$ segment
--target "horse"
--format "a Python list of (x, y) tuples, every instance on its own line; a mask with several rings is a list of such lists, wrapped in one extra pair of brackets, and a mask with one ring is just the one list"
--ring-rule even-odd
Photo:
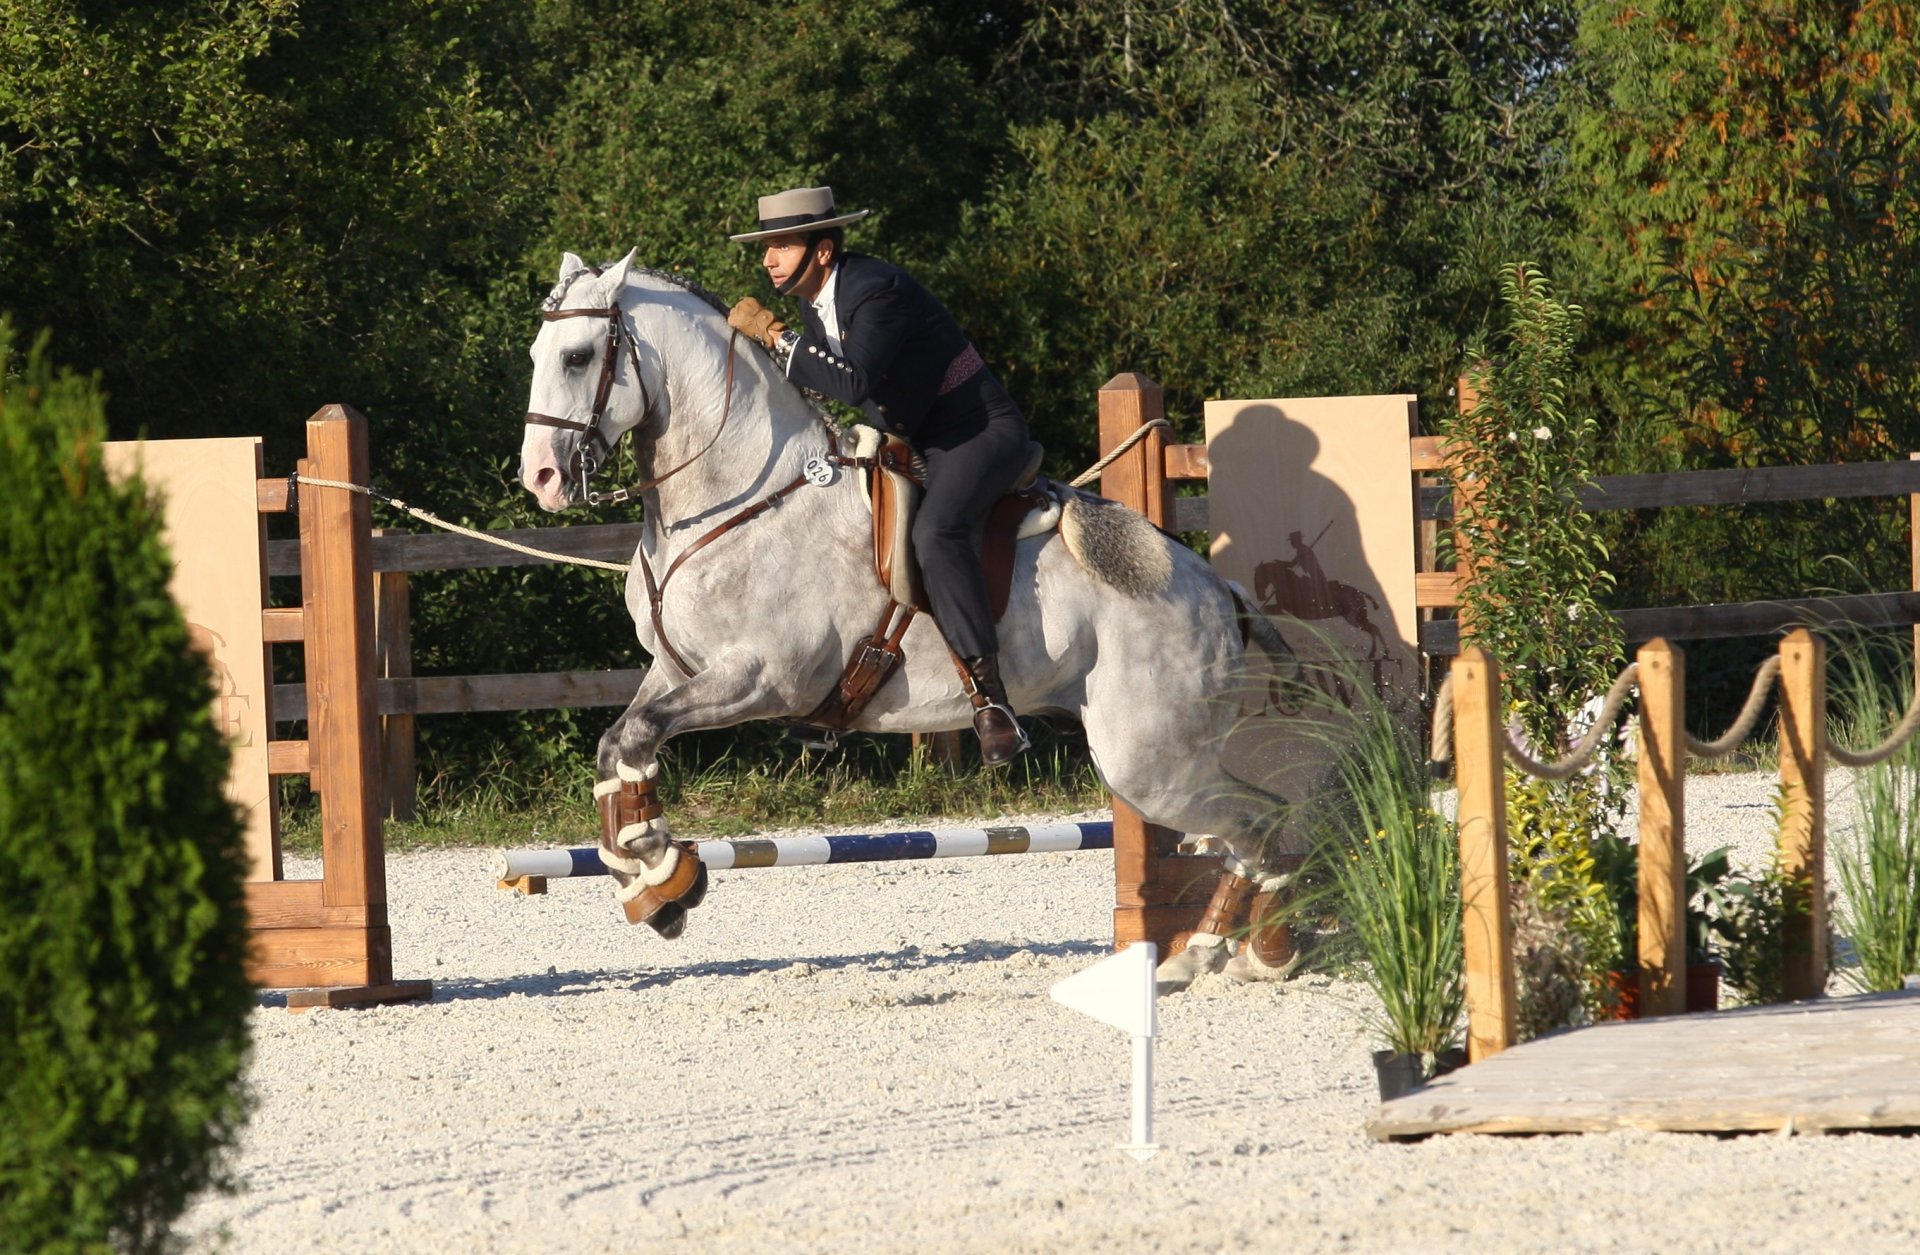
[[(653, 660), (633, 700), (598, 742), (596, 797), (602, 820), (602, 853), (629, 919), (676, 937), (707, 888), (690, 846), (674, 839), (656, 791), (659, 748), (677, 734), (761, 720), (803, 720), (838, 683), (849, 656), (892, 603), (875, 574), (870, 508), (840, 452), (845, 430), (786, 378), (774, 355), (727, 327), (724, 303), (683, 277), (636, 266), (632, 251), (617, 263), (595, 268), (566, 253), (530, 350), (533, 372), (521, 457), (521, 482), (545, 511), (622, 498), (642, 501), (644, 523), (624, 593), (640, 646)], [(1075, 717), (1083, 724), (1096, 773), (1115, 797), (1256, 875), (1286, 800), (1227, 771), (1220, 753), (1245, 704), (1246, 676), (1271, 673), (1291, 652), (1255, 604), (1198, 555), (1129, 509), (1076, 489), (1051, 484), (1059, 525), (1017, 543), (1008, 605), (999, 627), (1002, 674), (1018, 712)], [(906, 624), (900, 664), (849, 726), (866, 732), (934, 732), (970, 727), (972, 708), (936, 623), (924, 613)], [(627, 435), (644, 481), (617, 494), (595, 492), (591, 480)]]

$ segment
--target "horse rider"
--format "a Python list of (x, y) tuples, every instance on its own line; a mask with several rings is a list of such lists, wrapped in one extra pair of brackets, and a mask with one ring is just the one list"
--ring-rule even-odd
[(733, 305), (728, 323), (783, 358), (790, 381), (862, 410), (873, 424), (906, 439), (925, 461), (925, 492), (913, 522), (912, 539), (933, 618), (948, 643), (974, 710), (973, 722), (985, 764), (1002, 764), (1029, 747), (999, 675), (997, 634), (976, 540), (989, 510), (1026, 467), (1031, 439), (1025, 417), (944, 305), (903, 269), (875, 257), (845, 250), (844, 228), (871, 211), (839, 212), (830, 187), (807, 187), (758, 198), (758, 227), (729, 238), (764, 245), (763, 263), (777, 295), (798, 297), (802, 330), (794, 331), (751, 296)]

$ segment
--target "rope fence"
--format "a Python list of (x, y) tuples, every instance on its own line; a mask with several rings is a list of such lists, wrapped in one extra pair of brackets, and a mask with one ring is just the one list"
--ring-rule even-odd
[(1435, 762), (1455, 761), (1470, 1055), (1475, 1061), (1515, 1044), (1518, 1009), (1505, 800), (1505, 767), (1509, 764), (1531, 776), (1560, 781), (1587, 767), (1633, 696), (1638, 695), (1636, 767), (1639, 794), (1636, 954), (1627, 957), (1638, 981), (1642, 1015), (1683, 1013), (1688, 983), (1686, 919), (1688, 900), (1684, 785), (1688, 758), (1712, 759), (1726, 755), (1750, 738), (1777, 691), (1780, 800), (1777, 837), (1779, 866), (1792, 886), (1793, 903), (1783, 923), (1782, 985), (1789, 1001), (1819, 997), (1825, 992), (1829, 943), (1825, 875), (1825, 778), (1829, 762), (1858, 769), (1889, 760), (1920, 731), (1920, 690), (1892, 731), (1870, 749), (1854, 750), (1836, 743), (1828, 727), (1826, 644), (1804, 627), (1783, 638), (1777, 655), (1757, 668), (1744, 705), (1729, 730), (1714, 740), (1695, 739), (1685, 728), (1685, 654), (1661, 640), (1652, 641), (1617, 675), (1585, 735), (1557, 761), (1535, 758), (1506, 728), (1498, 664), (1478, 647), (1464, 650), (1437, 691), (1431, 754)]
[[(1553, 760), (1537, 759), (1506, 729), (1503, 756), (1529, 775), (1548, 780), (1565, 780), (1591, 766), (1605, 732), (1619, 716), (1638, 683), (1638, 663), (1628, 664), (1615, 679), (1594, 722), (1563, 758)], [(1685, 744), (1689, 758), (1716, 760), (1730, 754), (1753, 735), (1781, 669), (1779, 657), (1770, 657), (1757, 668), (1750, 690), (1738, 716), (1721, 737), (1703, 742), (1688, 733)], [(1823, 733), (1823, 748), (1837, 763), (1852, 768), (1866, 768), (1887, 760), (1920, 730), (1920, 691), (1918, 687), (1903, 718), (1880, 744), (1864, 751), (1852, 751)], [(1436, 689), (1429, 757), (1437, 765), (1451, 762), (1454, 719), (1452, 705), (1453, 677), (1450, 672)]]

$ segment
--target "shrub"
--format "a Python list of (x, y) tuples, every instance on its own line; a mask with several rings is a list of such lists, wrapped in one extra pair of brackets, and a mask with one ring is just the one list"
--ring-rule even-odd
[(214, 687), (167, 587), (172, 564), (161, 542), (159, 506), (139, 484), (110, 484), (101, 463), (102, 401), (95, 382), (52, 369), (43, 342), (17, 362), (10, 329), (0, 321), (0, 694), (0, 977), (0, 1111), (0, 1248), (35, 1251), (157, 1250), (193, 1194), (215, 1181), (218, 1157), (245, 1117), (237, 1082), (245, 1059), (253, 994), (242, 971), (246, 937), (239, 818), (223, 794), (229, 756), (208, 713)]
[(1312, 803), (1317, 846), (1343, 921), (1366, 962), (1364, 977), (1381, 1003), (1374, 1025), (1389, 1050), (1432, 1057), (1457, 1043), (1465, 996), (1463, 919), (1457, 843), (1446, 820), (1431, 807), (1425, 755), (1404, 718), (1385, 703), (1365, 676), (1348, 673), (1336, 688), (1354, 694), (1351, 707), (1312, 682), (1292, 686), (1289, 703), (1308, 712), (1305, 733), (1329, 751), (1331, 766)]
[[(1920, 739), (1909, 736), (1885, 759), (1855, 772), (1853, 794), (1856, 823), (1852, 838), (1832, 842), (1828, 858), (1841, 890), (1834, 921), (1848, 940), (1856, 963), (1847, 970), (1848, 981), (1864, 992), (1902, 989), (1906, 975), (1920, 971)], [(1908, 687), (1893, 679), (1904, 666), (1907, 641), (1865, 638), (1853, 641), (1841, 639), (1833, 652), (1839, 677), (1834, 696), (1840, 723), (1848, 725), (1848, 743), (1860, 750), (1881, 742), (1900, 721)]]

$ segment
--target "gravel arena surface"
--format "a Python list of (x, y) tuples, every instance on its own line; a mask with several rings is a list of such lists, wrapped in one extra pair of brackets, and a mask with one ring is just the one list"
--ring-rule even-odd
[[(183, 1223), (194, 1250), (252, 1252), (1101, 1252), (1914, 1250), (1920, 1241), (1920, 1139), (1891, 1135), (1715, 1137), (1645, 1133), (1523, 1138), (1456, 1136), (1377, 1145), (1363, 1131), (1377, 1104), (1364, 987), (1322, 976), (1241, 988), (1212, 977), (1160, 1003), (1155, 1055), (1157, 1156), (1141, 1164), (1117, 1148), (1128, 1136), (1129, 1039), (1050, 1000), (1050, 987), (1109, 953), (1112, 858), (1103, 852), (722, 872), (677, 942), (625, 924), (604, 880), (554, 881), (545, 897), (496, 890), (485, 850), (394, 856), (388, 865), (396, 976), (436, 981), (432, 1003), (293, 1015), (271, 994), (255, 1016), (254, 1115), (232, 1168), (244, 1191), (202, 1201)], [(1721, 774), (1689, 780), (1690, 847), (1732, 846), (1739, 866), (1762, 865), (1771, 837), (1771, 777)], [(1842, 773), (1835, 773), (1828, 819), (1839, 841), (1853, 820)]]

